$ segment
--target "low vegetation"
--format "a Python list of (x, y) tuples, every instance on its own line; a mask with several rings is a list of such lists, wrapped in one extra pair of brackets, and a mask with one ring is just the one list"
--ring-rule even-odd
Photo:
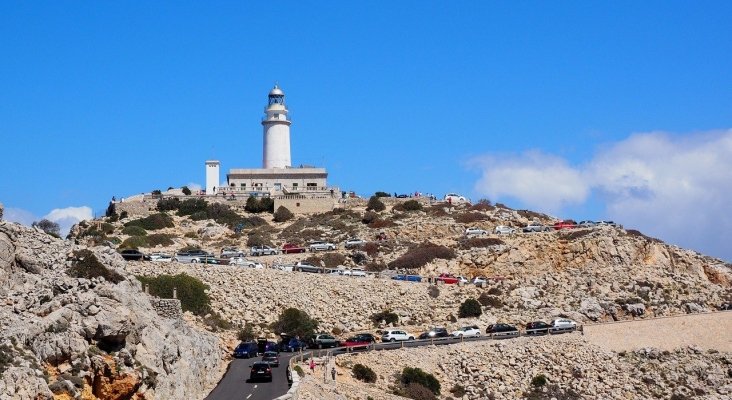
[(108, 281), (115, 283), (118, 283), (126, 279), (124, 277), (112, 269), (108, 268), (100, 262), (93, 252), (87, 249), (73, 251), (72, 262), (72, 266), (67, 270), (67, 274), (73, 277), (90, 279), (98, 277), (101, 277)]
[(482, 316), (482, 309), (480, 301), (470, 298), (464, 301), (460, 306), (458, 314), (459, 318), (476, 318)]
[(382, 201), (376, 196), (371, 196), (367, 204), (367, 206), (366, 210), (369, 211), (373, 211), (380, 212), (386, 209), (386, 207)]
[[(500, 298), (495, 295), (490, 294), (490, 289), (488, 292), (484, 292), (479, 296), (478, 301), (483, 307), (499, 308), (503, 306), (503, 302)], [(498, 288), (490, 288), (493, 290)]]
[(245, 207), (245, 210), (251, 213), (260, 213), (265, 212), (274, 213), (274, 200), (268, 197), (258, 198), (254, 196), (250, 196), (247, 200)]
[(167, 234), (153, 234), (145, 236), (131, 236), (122, 242), (119, 247), (127, 249), (150, 248), (158, 246), (170, 246), (176, 244), (173, 240), (174, 236)]
[(166, 228), (170, 228), (174, 227), (174, 223), (172, 217), (164, 213), (157, 213), (146, 217), (138, 219), (133, 220), (125, 223), (125, 227), (133, 226), (137, 226), (149, 231), (152, 230), (158, 230)]
[(292, 336), (299, 336), (302, 338), (306, 338), (314, 334), (318, 327), (318, 322), (310, 317), (307, 312), (294, 308), (284, 309), (276, 321), (271, 326), (273, 332), (282, 333)]
[(48, 234), (55, 237), (60, 237), (60, 227), (58, 223), (51, 221), (47, 219), (42, 219), (39, 221), (35, 221), (32, 223), (32, 227), (36, 227)]
[(385, 310), (378, 313), (372, 314), (370, 318), (374, 325), (374, 326), (378, 326), (382, 321), (386, 324), (396, 324), (399, 322), (399, 318), (397, 314), (390, 310)]
[(285, 222), (290, 220), (295, 217), (294, 216), (294, 215), (290, 210), (283, 206), (280, 206), (275, 212), (273, 216), (273, 220), (276, 222)]
[(370, 368), (364, 365), (360, 364), (355, 364), (352, 369), (353, 374), (355, 379), (365, 382), (369, 383), (373, 383), (377, 381), (377, 376), (375, 372)]
[(435, 395), (439, 395), (441, 388), (441, 384), (434, 375), (426, 372), (419, 368), (405, 367), (400, 374), (400, 382), (406, 386), (412, 383), (415, 383), (423, 386)]
[(139, 226), (133, 226), (126, 226), (122, 229), (121, 233), (126, 235), (135, 236), (143, 236), (147, 235), (147, 231), (143, 228)]
[(389, 269), (413, 269), (420, 268), (432, 261), (436, 259), (453, 259), (456, 255), (455, 250), (444, 246), (438, 245), (429, 242), (425, 242), (410, 249), (404, 254), (388, 264)]
[(421, 211), (423, 208), (422, 204), (419, 201), (415, 200), (408, 200), (404, 202), (399, 204), (398, 204), (393, 207), (393, 210), (398, 211)]
[(144, 285), (149, 285), (150, 294), (162, 298), (173, 298), (173, 290), (176, 289), (177, 293), (177, 298), (180, 299), (183, 311), (189, 311), (196, 315), (201, 316), (211, 313), (210, 299), (206, 291), (209, 287), (197, 278), (185, 274), (171, 275), (162, 274), (154, 277), (140, 276), (136, 278)]
[(486, 248), (505, 244), (505, 242), (498, 238), (485, 238), (472, 237), (461, 239), (458, 243), (459, 248), (465, 250), (473, 248)]

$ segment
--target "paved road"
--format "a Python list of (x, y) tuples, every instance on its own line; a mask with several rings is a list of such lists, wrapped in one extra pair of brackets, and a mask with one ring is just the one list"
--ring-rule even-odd
[(286, 369), (291, 355), (287, 353), (280, 353), (280, 366), (273, 369), (273, 378), (272, 382), (249, 382), (250, 365), (260, 358), (246, 359), (236, 359), (232, 360), (226, 373), (214, 390), (206, 397), (206, 400), (270, 400), (285, 394), (289, 388), (286, 373)]

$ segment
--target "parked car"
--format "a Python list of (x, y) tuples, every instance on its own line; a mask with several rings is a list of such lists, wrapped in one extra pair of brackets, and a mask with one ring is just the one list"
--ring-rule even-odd
[(259, 338), (258, 340), (257, 338), (258, 353), (263, 354), (268, 351), (275, 351), (275, 352), (279, 350), (279, 347), (276, 342), (268, 340), (263, 338)]
[(246, 259), (247, 258), (239, 257), (234, 257), (229, 260), (229, 265), (243, 266), (245, 267), (257, 269), (263, 269), (264, 267), (261, 263)]
[(618, 224), (612, 221), (606, 221), (602, 220), (596, 222), (596, 225), (618, 227)]
[(185, 263), (198, 263), (202, 257), (209, 256), (211, 255), (204, 250), (198, 249), (197, 250), (183, 251), (177, 253), (173, 259), (175, 261)]
[(480, 276), (478, 277), (476, 277), (470, 282), (475, 285), (487, 284), (487, 278)]
[(219, 255), (223, 258), (238, 257), (244, 257), (246, 256), (246, 252), (234, 247), (226, 247), (221, 250), (221, 254)]
[(544, 232), (549, 231), (552, 229), (551, 228), (542, 224), (538, 222), (530, 222), (526, 227), (522, 228), (523, 233), (538, 232)]
[(481, 332), (479, 327), (474, 325), (469, 326), (465, 326), (451, 333), (452, 336), (457, 337), (477, 337), (481, 336)]
[(536, 321), (528, 323), (525, 327), (525, 331), (526, 335), (540, 335), (547, 334), (552, 326), (542, 321)]
[(294, 337), (286, 338), (282, 341), (281, 340), (279, 347), (280, 351), (291, 352), (303, 350), (307, 348), (307, 343)]
[(365, 277), (368, 275), (367, 274), (363, 269), (359, 268), (349, 268), (351, 269), (346, 269), (342, 270), (342, 275), (346, 276), (359, 277)]
[(153, 253), (151, 254), (150, 255), (150, 260), (154, 262), (171, 262), (174, 258), (170, 255), (162, 253)]
[(462, 276), (456, 276), (456, 279), (457, 277), (459, 283), (466, 284), (468, 284), (470, 282), (466, 277)]
[(282, 251), (280, 251), (284, 254), (301, 253), (307, 252), (307, 248), (291, 243), (285, 243), (282, 247)]
[(358, 336), (353, 336), (346, 339), (343, 345), (346, 347), (353, 348), (365, 348), (369, 346), (372, 342), (366, 338)]
[(499, 235), (508, 234), (513, 234), (515, 231), (515, 229), (511, 227), (503, 225), (500, 225), (495, 227), (494, 232)]
[(339, 346), (339, 342), (336, 338), (328, 334), (324, 334), (316, 334), (311, 337), (308, 344), (308, 347), (322, 349), (322, 348), (337, 347)]
[(436, 279), (437, 281), (441, 281), (445, 283), (446, 284), (457, 284), (459, 280), (458, 279), (458, 278), (448, 273), (441, 273)]
[(428, 339), (448, 337), (449, 335), (448, 331), (443, 327), (435, 327), (419, 335), (419, 339)]
[[(214, 264), (216, 265), (225, 263), (221, 260), (216, 258), (216, 257), (209, 255), (205, 256), (203, 256), (197, 259), (190, 260), (193, 264), (194, 263), (198, 262), (204, 264)], [(226, 262), (228, 265), (228, 260)]]
[(577, 326), (576, 322), (572, 320), (564, 318), (558, 318), (551, 321), (551, 331), (574, 331)]
[(470, 200), (465, 197), (455, 193), (447, 193), (444, 197), (444, 201), (449, 203), (452, 204), (470, 202), (468, 201)]
[(414, 340), (414, 336), (403, 330), (397, 329), (388, 329), (382, 334), (381, 341), (384, 342), (390, 342), (410, 340)]
[(367, 243), (366, 241), (359, 238), (350, 238), (345, 241), (344, 245), (346, 249), (357, 248)]
[(318, 273), (325, 272), (325, 268), (321, 267), (317, 267), (309, 264), (306, 264), (299, 262), (293, 267), (295, 271), (299, 272), (303, 272)]
[(250, 381), (261, 380), (272, 381), (272, 370), (270, 364), (267, 362), (262, 361), (258, 361), (251, 365), (250, 376)]
[(355, 335), (355, 337), (359, 340), (363, 340), (367, 341), (371, 343), (375, 343), (377, 340), (375, 336), (373, 334), (369, 333), (360, 333)]
[(577, 223), (573, 220), (563, 220), (556, 222), (553, 226), (553, 230), (572, 229), (577, 228)]
[(120, 253), (124, 260), (131, 261), (145, 261), (150, 260), (150, 257), (144, 254), (136, 249), (124, 249)]
[(417, 275), (402, 274), (398, 274), (394, 276), (390, 279), (397, 280), (413, 282), (421, 282), (422, 278), (421, 276)]
[(247, 358), (256, 357), (258, 354), (258, 347), (257, 343), (253, 342), (242, 342), (233, 350), (233, 358)]
[(311, 242), (308, 247), (310, 251), (320, 251), (335, 250), (336, 246), (335, 244), (323, 241), (314, 241), (316, 242)]
[(471, 227), (466, 229), (464, 233), (466, 236), (481, 235), (486, 235), (489, 233), (486, 230), (474, 227)]
[(264, 246), (257, 246), (251, 247), (250, 252), (251, 256), (273, 255), (279, 254), (279, 250), (266, 245)]
[(585, 221), (580, 221), (577, 226), (577, 227), (584, 228), (592, 228), (596, 226), (597, 225), (595, 222), (587, 220), (583, 220)]
[(263, 355), (261, 360), (264, 362), (267, 362), (270, 366), (279, 367), (279, 356), (277, 352), (273, 351), (266, 351)]
[(498, 323), (487, 326), (486, 333), (495, 338), (507, 338), (516, 337), (520, 335), (519, 330), (515, 327), (511, 325), (503, 323)]

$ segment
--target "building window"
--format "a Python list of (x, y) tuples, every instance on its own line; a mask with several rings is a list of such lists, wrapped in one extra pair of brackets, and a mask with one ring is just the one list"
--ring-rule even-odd
[(242, 189), (246, 189), (246, 183), (241, 183), (240, 186)]
[(298, 183), (293, 183), (292, 185), (293, 189), (296, 189), (298, 187)]
[(296, 207), (300, 207), (300, 203), (298, 203), (300, 202), (296, 203)]
[(307, 190), (317, 190), (317, 183), (311, 183), (313, 182), (305, 184), (307, 185)]

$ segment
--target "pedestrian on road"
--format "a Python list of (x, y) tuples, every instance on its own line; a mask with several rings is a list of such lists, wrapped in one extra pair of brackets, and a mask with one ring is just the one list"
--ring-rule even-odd
[(331, 370), (331, 372), (332, 380), (335, 381), (336, 375), (336, 371), (334, 367)]
[(315, 365), (315, 363), (313, 359), (311, 357), (310, 363), (309, 365), (312, 373), (314, 373)]

